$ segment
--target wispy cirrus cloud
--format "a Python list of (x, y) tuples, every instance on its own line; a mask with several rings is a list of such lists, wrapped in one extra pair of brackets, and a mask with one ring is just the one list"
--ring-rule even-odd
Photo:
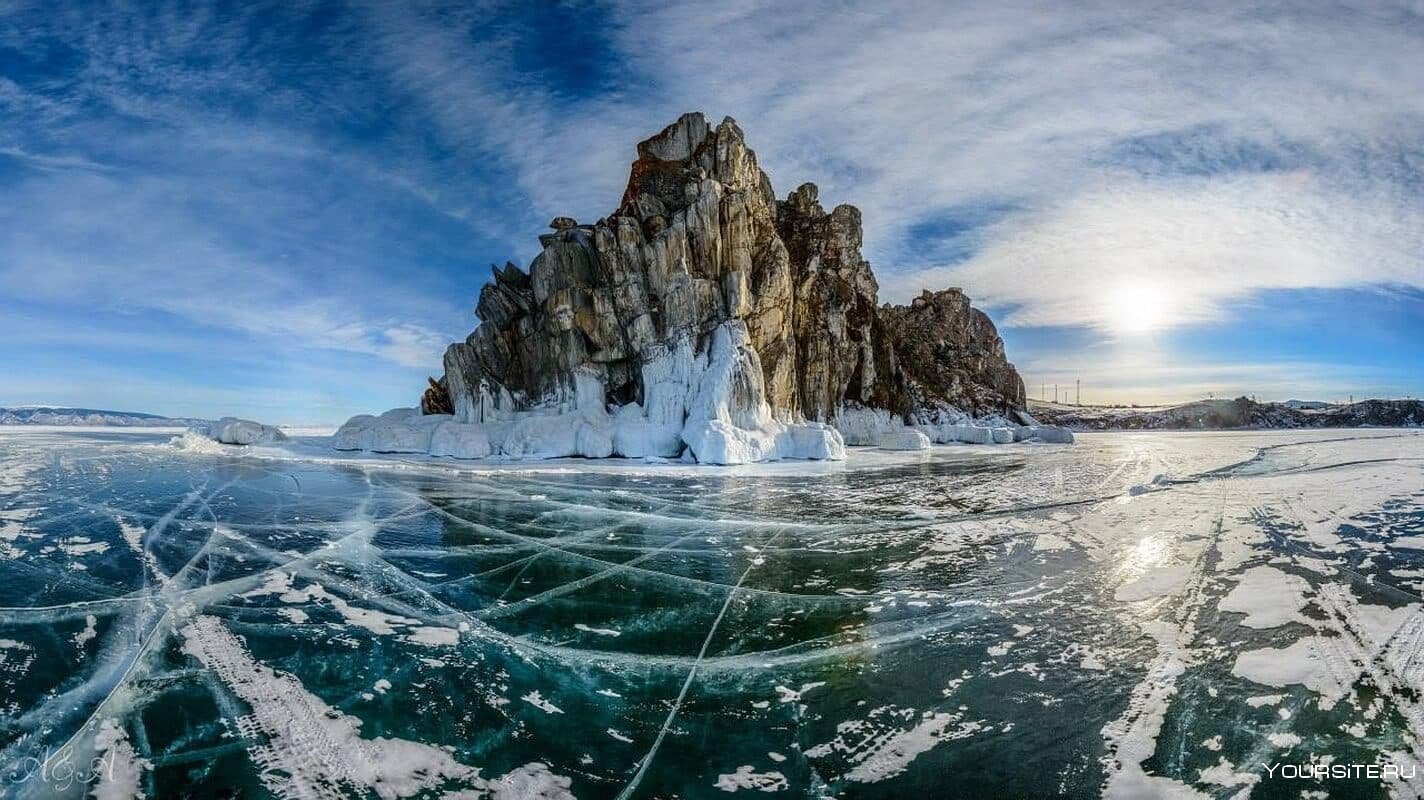
[(814, 179), (828, 202), (854, 202), (865, 211), (866, 246), (887, 300), (904, 300), (924, 286), (962, 285), (1014, 331), (1066, 325), (1112, 340), (1134, 296), (1160, 304), (1152, 327), (1174, 331), (1238, 320), (1241, 301), (1304, 288), (1424, 287), (1420, 128), (1424, 121), (1421, 9), (1408, 2), (1337, 3), (959, 4), (901, 0), (866, 9), (839, 3), (677, 3), (630, 0), (586, 5), (427, 2), (195, 4), (101, 9), (82, 4), (13, 3), (0, 10), (0, 109), (13, 123), (0, 133), (0, 275), (13, 303), (156, 314), (281, 350), (285, 359), (316, 361), (332, 350), (371, 357), (360, 380), (398, 382), (411, 364), (436, 369), (440, 343), (465, 333), (485, 262), (533, 256), (538, 228), (557, 213), (592, 219), (609, 212), (620, 194), (635, 142), (690, 108), (737, 117), (781, 193)]

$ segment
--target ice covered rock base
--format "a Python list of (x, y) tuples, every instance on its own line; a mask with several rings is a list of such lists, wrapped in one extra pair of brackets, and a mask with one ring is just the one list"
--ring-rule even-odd
[(207, 427), (206, 432), (208, 437), (222, 444), (245, 445), (264, 445), (285, 441), (288, 437), (278, 428), (253, 421), (229, 417), (224, 417)]
[(924, 293), (905, 306), (880, 305), (876, 278), (861, 254), (861, 215), (852, 205), (823, 209), (815, 184), (806, 183), (779, 201), (737, 124), (728, 117), (715, 127), (693, 112), (639, 145), (622, 201), (615, 213), (590, 225), (557, 216), (527, 272), (512, 264), (495, 268), (476, 305), (480, 326), (444, 353), (444, 375), (424, 389), (419, 410), (353, 418), (336, 435), (337, 448), (458, 456), (683, 458), (704, 463), (731, 464), (787, 458), (843, 459), (847, 443), (910, 451), (949, 441), (985, 444), (1072, 438), (1023, 418), (1024, 388), (991, 321), (958, 288)]

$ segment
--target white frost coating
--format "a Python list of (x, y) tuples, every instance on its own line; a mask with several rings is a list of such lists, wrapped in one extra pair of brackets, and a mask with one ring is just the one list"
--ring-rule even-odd
[(332, 796), (337, 789), (370, 790), (385, 800), (414, 795), (450, 780), (460, 780), (482, 789), (477, 771), (454, 760), (445, 750), (418, 742), (380, 737), (368, 740), (358, 736), (362, 721), (333, 708), (304, 688), (293, 676), (275, 671), (253, 659), (241, 641), (214, 616), (198, 616), (181, 631), (185, 639), (182, 650), (210, 670), (253, 710), (236, 721), (242, 736), (257, 743), (248, 748), (267, 789), (280, 796), (313, 797)]
[(1235, 588), (1219, 602), (1219, 610), (1247, 614), (1241, 624), (1249, 627), (1263, 629), (1276, 627), (1301, 618), (1298, 613), (1306, 604), (1306, 595), (1310, 590), (1309, 583), (1300, 577), (1269, 566), (1257, 566), (1246, 571)]
[(432, 432), (429, 454), (433, 456), (445, 456), (464, 459), (479, 459), (490, 455), (494, 451), (484, 426), (447, 420), (436, 425)]
[(219, 443), (238, 445), (270, 444), (287, 440), (286, 435), (276, 427), (262, 424), (257, 422), (230, 417), (224, 417), (208, 427), (207, 435)]
[(882, 449), (904, 451), (929, 449), (931, 443), (928, 437), (921, 431), (907, 427), (882, 431), (877, 441), (877, 446)]
[(751, 765), (743, 765), (738, 767), (734, 773), (722, 773), (713, 785), (725, 792), (735, 792), (741, 789), (747, 789), (770, 793), (789, 789), (789, 784), (783, 773), (776, 771), (757, 773)]
[(706, 365), (689, 406), (682, 436), (695, 458), (701, 463), (722, 464), (739, 464), (787, 458), (843, 460), (845, 455), (844, 441), (836, 430), (828, 425), (813, 423), (785, 425), (775, 420), (766, 401), (759, 357), (750, 344), (745, 322), (733, 320), (716, 327), (706, 356)]
[(1268, 734), (1267, 739), (1273, 746), (1285, 749), (1290, 748), (1301, 743), (1301, 737), (1293, 733), (1285, 732)]
[(423, 415), (417, 408), (399, 408), (389, 410), (378, 417), (359, 415), (348, 420), (333, 436), (333, 448), (340, 450), (368, 450), (376, 452), (405, 453), (428, 453), (431, 449), (433, 429), (441, 423), (453, 419), (448, 415)]
[(842, 408), (832, 424), (842, 436), (846, 446), (880, 446), (881, 437), (888, 432), (895, 432), (906, 428), (902, 418), (884, 409), (867, 408), (858, 406), (847, 406)]

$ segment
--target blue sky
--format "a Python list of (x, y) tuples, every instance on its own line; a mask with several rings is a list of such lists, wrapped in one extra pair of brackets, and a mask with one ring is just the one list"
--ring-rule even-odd
[(384, 3), (78, 4), (0, 1), (0, 391), (0, 404), (53, 403), (202, 416), (238, 414), (276, 422), (338, 422), (352, 414), (413, 403), (445, 346), (474, 326), (473, 303), (492, 261), (527, 264), (550, 217), (600, 218), (617, 204), (635, 143), (689, 109), (738, 119), (781, 195), (807, 179), (819, 183), (823, 201), (859, 204), (883, 299), (902, 302), (926, 287), (961, 286), (994, 316), (1030, 389), (1082, 379), (1084, 401), (1149, 402), (1248, 392), (1266, 398), (1424, 395), (1424, 17), (1417, 3), (1052, 4), (657, 2), (566, 4)]

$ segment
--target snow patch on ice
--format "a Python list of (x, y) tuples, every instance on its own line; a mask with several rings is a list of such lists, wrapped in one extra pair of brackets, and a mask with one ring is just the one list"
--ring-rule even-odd
[(790, 787), (785, 776), (781, 772), (773, 771), (762, 773), (757, 773), (752, 765), (743, 765), (738, 767), (734, 773), (721, 773), (714, 785), (725, 792), (735, 792), (741, 789), (747, 789), (770, 793), (784, 790)]
[(864, 783), (874, 783), (902, 774), (917, 757), (942, 742), (970, 737), (983, 729), (982, 721), (964, 721), (962, 713), (930, 712), (916, 713), (913, 709), (885, 706), (872, 710), (864, 720), (846, 720), (837, 725), (837, 735), (833, 740), (806, 749), (805, 756), (815, 759), (837, 756), (852, 766), (841, 778), (845, 780)]
[(1306, 603), (1306, 595), (1311, 589), (1306, 579), (1269, 566), (1257, 566), (1246, 570), (1235, 587), (1220, 602), (1218, 608), (1223, 611), (1238, 612), (1246, 615), (1241, 624), (1258, 629), (1274, 628), (1294, 620), (1301, 620), (1299, 613)]
[(358, 732), (363, 721), (332, 707), (310, 692), (292, 675), (275, 671), (252, 658), (241, 639), (230, 632), (217, 617), (200, 615), (182, 629), (183, 651), (217, 675), (252, 711), (236, 721), (241, 734), (250, 741), (249, 752), (261, 771), (261, 779), (268, 790), (280, 796), (329, 796), (341, 789), (373, 792), (385, 800), (415, 795), (455, 779), (477, 788), (486, 788), (477, 771), (460, 763), (442, 749), (414, 741), (382, 737), (362, 739)]

